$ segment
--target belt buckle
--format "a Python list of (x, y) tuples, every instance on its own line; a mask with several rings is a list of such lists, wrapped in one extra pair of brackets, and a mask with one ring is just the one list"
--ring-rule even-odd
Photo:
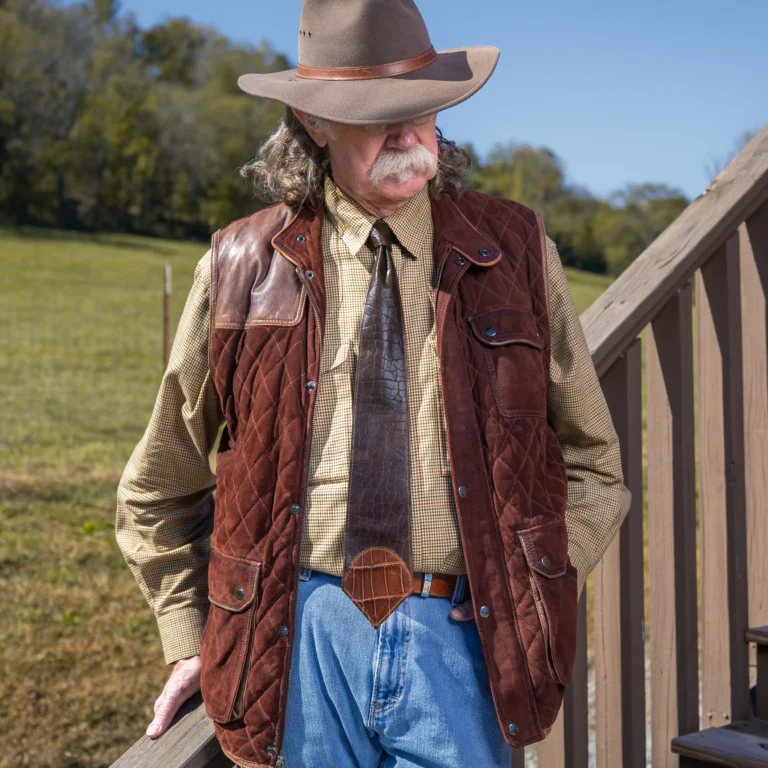
[(423, 583), (421, 593), (420, 593), (422, 597), (429, 597), (430, 593), (432, 581), (432, 573), (425, 573), (423, 579)]

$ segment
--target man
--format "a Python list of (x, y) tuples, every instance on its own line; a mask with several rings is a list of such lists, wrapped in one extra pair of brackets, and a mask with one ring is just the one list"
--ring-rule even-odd
[[(510, 763), (511, 749), (545, 738), (556, 717), (575, 658), (577, 594), (628, 511), (629, 493), (623, 484), (618, 443), (553, 242), (546, 237), (541, 215), (515, 202), (462, 190), (468, 157), (436, 130), (436, 113), (471, 96), (491, 76), (499, 51), (488, 46), (435, 53), (419, 12), (410, 0), (304, 0), (299, 37), (299, 67), (288, 72), (240, 77), (243, 90), (288, 104), (282, 124), (246, 169), (279, 203), (218, 231), (197, 268), (149, 426), (126, 468), (118, 491), (117, 540), (157, 617), (167, 662), (176, 665), (156, 705), (149, 736), (161, 735), (181, 703), (200, 688), (223, 750), (238, 766), (263, 766), (502, 766)], [(214, 479), (207, 458), (224, 423)]]

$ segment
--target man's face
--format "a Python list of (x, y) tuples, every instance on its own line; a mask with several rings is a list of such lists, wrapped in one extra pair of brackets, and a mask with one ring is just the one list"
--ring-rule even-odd
[(436, 175), (438, 151), (435, 114), (405, 122), (371, 126), (359, 126), (308, 120), (307, 115), (297, 114), (319, 145), (328, 147), (334, 179), (339, 186), (361, 202), (383, 207), (398, 206), (416, 194)]

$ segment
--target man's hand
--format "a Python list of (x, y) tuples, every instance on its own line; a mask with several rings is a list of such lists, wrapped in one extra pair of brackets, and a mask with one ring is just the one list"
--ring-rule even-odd
[(177, 661), (162, 692), (155, 702), (154, 707), (155, 716), (146, 731), (147, 736), (154, 738), (165, 732), (180, 706), (200, 689), (200, 675), (201, 665), (199, 655)]
[(455, 607), (450, 612), (450, 617), (458, 621), (468, 621), (474, 619), (473, 604), (471, 599), (470, 599)]

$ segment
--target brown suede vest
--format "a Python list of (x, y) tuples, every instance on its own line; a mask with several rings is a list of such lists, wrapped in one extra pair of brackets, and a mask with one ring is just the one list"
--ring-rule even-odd
[[(565, 519), (567, 481), (559, 443), (546, 418), (550, 346), (545, 237), (541, 215), (518, 203), (469, 191), (458, 200), (446, 197), (433, 203), (435, 278), (438, 289), (436, 320), (443, 397), (455, 498), (474, 608), (499, 723), (509, 743), (517, 748), (542, 739), (555, 720), (575, 659), (577, 603), (576, 571), (568, 558)], [(210, 350), (210, 366), (227, 424), (217, 458), (217, 495), (209, 579), (211, 608), (202, 639), (202, 693), (224, 752), (245, 767), (285, 765), (280, 750), (286, 728), (285, 711), (289, 682), (301, 528), (325, 307), (324, 273), (321, 240), (323, 212), (304, 209), (296, 216), (280, 204), (235, 222), (213, 236)]]

